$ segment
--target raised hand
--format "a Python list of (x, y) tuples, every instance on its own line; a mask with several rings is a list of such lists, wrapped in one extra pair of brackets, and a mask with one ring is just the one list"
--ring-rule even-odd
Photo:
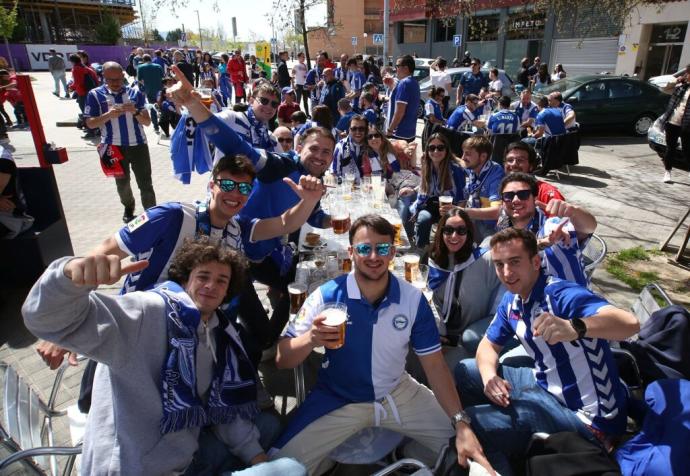
[(115, 255), (105, 255), (101, 254), (87, 257), (78, 257), (68, 261), (63, 270), (64, 275), (68, 278), (77, 286), (97, 286), (103, 284), (114, 284), (124, 275), (141, 271), (147, 267), (149, 263), (147, 260), (143, 260), (135, 262), (130, 262), (123, 265), (119, 256)]
[(562, 200), (554, 198), (547, 203), (542, 202), (538, 200), (535, 201), (535, 205), (542, 209), (548, 216), (567, 217), (571, 217), (576, 207)]
[(302, 199), (306, 201), (312, 201), (315, 203), (322, 197), (325, 191), (325, 188), (322, 182), (319, 178), (309, 175), (304, 175), (300, 177), (299, 184), (295, 184), (293, 180), (288, 177), (284, 177), (283, 181), (290, 186), (295, 193)]
[(552, 230), (546, 238), (549, 245), (553, 245), (561, 241), (563, 241), (566, 246), (570, 246), (571, 240), (570, 233), (563, 228), (569, 223), (569, 219), (565, 217), (559, 224), (556, 228)]
[(172, 87), (166, 89), (167, 96), (177, 105), (187, 105), (192, 102), (199, 101), (198, 97), (194, 95), (194, 87), (187, 79), (183, 72), (176, 65), (172, 65), (170, 68), (174, 75), (177, 81)]

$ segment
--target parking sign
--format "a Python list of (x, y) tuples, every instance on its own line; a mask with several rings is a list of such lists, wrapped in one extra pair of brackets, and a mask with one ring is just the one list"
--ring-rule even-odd
[(459, 47), (461, 44), (462, 35), (454, 35), (453, 38), (453, 43), (455, 47)]
[(351, 39), (352, 45), (355, 46), (357, 45), (357, 36), (352, 36)]

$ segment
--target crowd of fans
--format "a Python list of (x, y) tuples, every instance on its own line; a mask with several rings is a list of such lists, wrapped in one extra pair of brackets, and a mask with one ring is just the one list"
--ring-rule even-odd
[[(301, 52), (292, 68), (287, 67), (287, 52), (281, 52), (275, 75), (264, 71), (253, 56), (247, 61), (239, 50), (216, 61), (207, 52), (183, 50), (150, 54), (135, 48), (126, 66), (107, 61), (97, 73), (83, 55), (72, 55), (72, 84), (89, 138), (98, 134), (104, 170), (120, 167), (115, 175), (125, 225), (85, 257), (55, 260), (32, 290), (22, 310), (29, 329), (44, 340), (38, 352), (54, 368), (69, 350), (92, 358), (92, 394), (82, 460), (83, 474), (217, 474), (245, 469), (250, 474), (320, 474), (328, 469), (328, 453), (362, 428), (376, 425), (402, 433), (431, 450), (431, 460), (451, 438), (461, 466), (475, 461), (491, 474), (513, 475), (512, 462), (523, 458), (532, 433), (572, 431), (605, 453), (611, 451), (625, 430), (628, 411), (625, 385), (620, 382), (608, 341), (623, 340), (639, 331), (637, 318), (590, 291), (582, 253), (597, 227), (596, 218), (584, 208), (567, 201), (556, 187), (535, 177), (543, 141), (577, 126), (574, 110), (555, 92), (532, 103), (531, 89), (552, 80), (536, 57), (532, 68), (523, 60), (527, 84), (516, 103), (504, 94), (497, 69), (482, 75), (479, 58), (468, 58), (471, 70), (459, 81), (456, 104), (450, 104), (447, 62), (440, 57), (432, 66), (432, 88), (424, 110), (426, 125), (421, 144), (417, 142), (417, 111), (421, 100), (413, 56), (403, 55), (389, 68), (368, 57), (341, 55), (337, 65), (322, 51), (310, 71)], [(387, 270), (396, 256), (394, 225), (380, 215), (364, 215), (349, 225), (351, 272), (319, 286), (292, 315), (288, 288), (296, 276), (298, 232), (305, 222), (317, 229), (331, 228), (332, 216), (320, 206), (326, 185), (350, 179), (357, 187), (372, 175), (384, 177), (388, 202), (397, 209), (413, 249), (429, 268), (430, 298)], [(263, 351), (274, 347), (278, 368), (296, 368), (316, 347), (326, 348), (317, 383), (282, 431), (275, 416), (259, 406), (266, 392), (256, 372)], [(172, 162), (212, 163), (211, 177), (198, 202), (156, 204), (145, 127), (150, 125), (163, 136), (182, 137), (184, 147), (171, 147)], [(348, 318), (345, 345), (338, 345), (340, 328), (327, 325), (325, 309), (336, 303), (344, 304)], [(251, 283), (268, 284), (273, 314), (269, 317)], [(96, 286), (115, 282), (126, 277), (120, 297), (94, 293)], [(145, 212), (136, 216), (129, 169), (135, 174)], [(64, 63), (51, 62), (57, 97), (64, 82)], [(492, 135), (515, 135), (496, 159)], [(410, 346), (422, 367), (414, 372), (406, 361)], [(506, 352), (522, 358), (516, 367), (501, 363)], [(449, 132), (465, 131), (462, 142)], [(553, 76), (566, 76), (559, 64)]]

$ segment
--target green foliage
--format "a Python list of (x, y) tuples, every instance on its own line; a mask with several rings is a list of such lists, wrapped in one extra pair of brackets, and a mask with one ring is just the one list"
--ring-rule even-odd
[(641, 261), (645, 261), (649, 260), (649, 255), (647, 251), (640, 246), (631, 248), (622, 250), (616, 254), (616, 258), (621, 261), (626, 262)]
[(96, 26), (95, 31), (95, 37), (98, 42), (104, 44), (116, 44), (121, 37), (121, 26), (118, 20), (113, 15), (107, 14), (103, 16), (102, 23)]
[(10, 41), (15, 43), (20, 42), (25, 42), (27, 38), (27, 24), (23, 18), (19, 17), (17, 21), (17, 24), (10, 38)]
[(15, 0), (11, 9), (9, 9), (3, 6), (0, 6), (0, 36), (7, 38), (11, 38), (13, 34), (14, 30), (17, 25), (17, 4), (18, 0)]
[(162, 36), (158, 30), (154, 28), (150, 33), (151, 39), (153, 41), (161, 42), (164, 41), (164, 40)]
[(181, 28), (177, 28), (177, 29), (169, 31), (166, 36), (165, 41), (170, 42), (176, 42), (181, 39), (183, 33)]
[(640, 261), (649, 261), (650, 255), (655, 253), (646, 250), (640, 246), (631, 248), (622, 250), (606, 260), (606, 271), (620, 281), (631, 287), (635, 292), (639, 292), (648, 284), (659, 281), (659, 274), (655, 272), (645, 271), (637, 271), (631, 268), (632, 263)]

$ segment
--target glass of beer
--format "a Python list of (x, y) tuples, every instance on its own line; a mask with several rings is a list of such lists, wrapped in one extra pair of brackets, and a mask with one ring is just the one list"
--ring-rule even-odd
[(415, 274), (414, 274), (419, 266), (420, 260), (420, 256), (417, 254), (406, 254), (403, 256), (405, 280), (411, 283)]
[(345, 207), (341, 206), (336, 206), (331, 217), (331, 222), (334, 234), (342, 234), (347, 233), (350, 227), (350, 216), (349, 212)]
[(402, 221), (400, 217), (396, 214), (392, 214), (387, 217), (390, 224), (394, 227), (395, 230), (394, 245), (399, 247), (402, 243), (401, 235), (402, 225)]
[(422, 292), (426, 290), (427, 286), (428, 274), (429, 270), (428, 265), (418, 264), (416, 268), (412, 271), (412, 279), (411, 284)]
[(350, 256), (348, 250), (340, 250), (338, 253), (339, 268), (343, 273), (347, 273), (351, 272), (352, 268), (352, 264)]
[(321, 308), (320, 315), (325, 316), (324, 325), (338, 329), (338, 340), (330, 343), (324, 346), (328, 349), (334, 350), (343, 347), (345, 340), (345, 330), (348, 318), (346, 305), (343, 303), (328, 303)]
[(212, 88), (198, 88), (195, 90), (199, 93), (201, 101), (207, 108), (210, 108), (213, 102), (212, 92)]
[(290, 313), (295, 314), (299, 311), (307, 297), (307, 285), (303, 283), (299, 282), (293, 282), (288, 285), (288, 290), (290, 301)]
[(452, 205), (453, 201), (453, 197), (448, 195), (441, 195), (443, 196), (439, 196), (439, 206), (442, 207), (445, 205)]

